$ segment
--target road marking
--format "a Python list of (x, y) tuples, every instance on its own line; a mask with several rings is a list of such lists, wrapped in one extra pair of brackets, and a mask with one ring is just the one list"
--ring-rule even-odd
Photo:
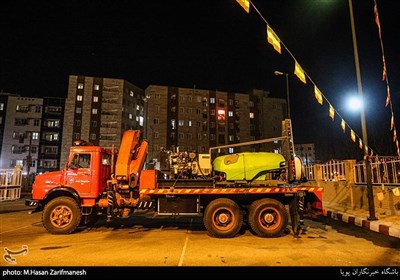
[(182, 251), (178, 265), (178, 266), (182, 266), (183, 265), (183, 261), (186, 253), (187, 243), (188, 245), (189, 236), (191, 232), (191, 228), (193, 220), (193, 219), (190, 220), (189, 229), (188, 228), (187, 232), (183, 248), (182, 247)]

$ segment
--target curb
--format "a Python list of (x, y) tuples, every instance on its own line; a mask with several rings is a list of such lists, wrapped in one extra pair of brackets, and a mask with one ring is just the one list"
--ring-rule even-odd
[(323, 215), (329, 218), (337, 220), (354, 225), (383, 234), (397, 238), (400, 238), (400, 227), (392, 227), (385, 224), (382, 224), (377, 221), (369, 221), (368, 219), (355, 216), (334, 211), (328, 210), (324, 210)]

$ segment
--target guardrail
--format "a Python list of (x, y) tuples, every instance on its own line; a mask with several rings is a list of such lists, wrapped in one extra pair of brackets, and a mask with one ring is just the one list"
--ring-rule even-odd
[(0, 202), (5, 201), (15, 200), (19, 199), (21, 195), (22, 179), (22, 171), (20, 167), (17, 167), (13, 169), (0, 169)]

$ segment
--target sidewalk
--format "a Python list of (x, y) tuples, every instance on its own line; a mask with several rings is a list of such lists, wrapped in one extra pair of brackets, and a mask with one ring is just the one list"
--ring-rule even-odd
[(368, 220), (369, 215), (369, 211), (361, 209), (352, 210), (336, 204), (334, 204), (324, 201), (323, 204), (324, 212), (324, 216), (347, 223), (364, 228), (390, 236), (400, 239), (400, 216), (392, 215), (387, 215), (384, 213), (374, 213), (377, 220), (373, 221)]

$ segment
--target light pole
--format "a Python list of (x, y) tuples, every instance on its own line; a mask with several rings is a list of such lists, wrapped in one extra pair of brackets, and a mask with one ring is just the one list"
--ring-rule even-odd
[(278, 76), (281, 75), (285, 75), (286, 81), (286, 91), (287, 107), (287, 118), (289, 119), (291, 118), (290, 113), (290, 107), (289, 86), (288, 73), (281, 72), (279, 71), (275, 71), (274, 74)]
[(355, 63), (357, 79), (358, 89), (358, 93), (362, 103), (361, 109), (361, 116), (362, 134), (364, 146), (364, 159), (365, 163), (366, 172), (367, 190), (369, 209), (369, 215), (368, 220), (377, 220), (375, 213), (374, 201), (372, 183), (372, 177), (369, 159), (368, 158), (368, 151), (365, 147), (368, 147), (368, 142), (366, 122), (364, 107), (363, 93), (362, 88), (360, 69), (359, 62), (357, 42), (355, 28), (353, 12), (352, 4), (352, 0), (349, 0), (349, 6), (351, 26), (352, 32), (353, 46), (355, 59)]

